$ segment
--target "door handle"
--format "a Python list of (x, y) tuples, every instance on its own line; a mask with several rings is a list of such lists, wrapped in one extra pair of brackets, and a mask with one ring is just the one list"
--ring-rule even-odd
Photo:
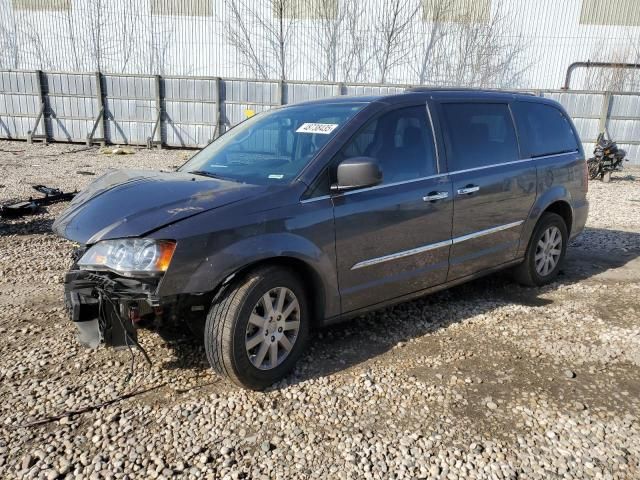
[(476, 185), (468, 185), (463, 188), (458, 189), (457, 192), (460, 195), (467, 195), (471, 194), (480, 190), (480, 187)]
[(423, 197), (423, 201), (428, 202), (430, 202), (444, 199), (448, 197), (449, 193), (446, 191), (442, 191), (440, 192), (431, 192), (426, 196)]

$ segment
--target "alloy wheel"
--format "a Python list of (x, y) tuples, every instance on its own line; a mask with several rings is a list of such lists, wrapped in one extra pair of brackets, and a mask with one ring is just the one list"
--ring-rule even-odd
[(280, 365), (290, 354), (296, 341), (300, 327), (300, 305), (294, 293), (286, 287), (278, 287), (270, 290), (263, 295), (254, 307), (249, 319), (246, 331), (245, 342), (246, 351), (250, 361), (257, 368), (261, 370), (271, 370)]
[(542, 277), (549, 275), (555, 268), (559, 261), (562, 250), (562, 235), (558, 227), (551, 226), (545, 230), (537, 244), (534, 258), (536, 271)]

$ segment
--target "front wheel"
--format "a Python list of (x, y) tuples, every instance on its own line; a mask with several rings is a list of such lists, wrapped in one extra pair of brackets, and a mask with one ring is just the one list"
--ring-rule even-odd
[(598, 160), (594, 159), (589, 159), (587, 163), (588, 163), (588, 167), (589, 177), (592, 180), (596, 179), (599, 176), (600, 172), (600, 163)]
[(289, 270), (277, 267), (264, 267), (253, 271), (236, 281), (224, 287), (214, 300), (207, 318), (204, 337), (206, 354), (210, 364), (215, 371), (243, 387), (255, 390), (261, 390), (281, 379), (291, 370), (302, 353), (307, 342), (309, 330), (309, 312), (305, 292), (297, 276)]
[(519, 283), (530, 286), (541, 286), (552, 282), (557, 276), (564, 258), (568, 241), (568, 231), (564, 219), (555, 213), (547, 212), (542, 215), (537, 224), (530, 239), (525, 256), (525, 261), (514, 269), (514, 276)]

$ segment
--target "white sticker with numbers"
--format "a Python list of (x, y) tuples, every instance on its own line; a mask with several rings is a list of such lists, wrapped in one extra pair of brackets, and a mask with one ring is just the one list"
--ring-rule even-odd
[(325, 134), (330, 134), (339, 124), (315, 123), (304, 123), (295, 131), (298, 133)]

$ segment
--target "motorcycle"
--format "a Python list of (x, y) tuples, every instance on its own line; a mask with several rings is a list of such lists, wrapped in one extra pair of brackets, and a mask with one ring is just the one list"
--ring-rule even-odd
[(610, 139), (605, 138), (604, 132), (599, 134), (597, 140), (592, 157), (587, 161), (589, 174), (589, 178), (592, 180), (599, 177), (603, 181), (606, 174), (609, 179), (611, 172), (617, 171), (621, 171), (623, 161), (628, 161), (625, 150), (618, 148), (617, 144)]

